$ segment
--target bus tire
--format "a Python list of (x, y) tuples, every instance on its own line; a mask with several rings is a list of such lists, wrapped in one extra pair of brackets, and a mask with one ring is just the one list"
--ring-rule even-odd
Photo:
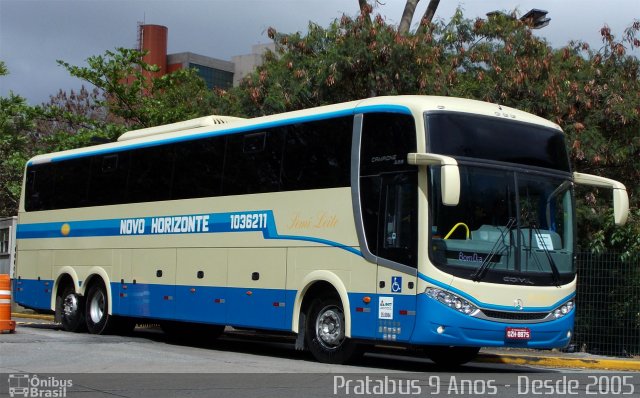
[(87, 331), (85, 319), (85, 302), (83, 297), (75, 293), (73, 286), (66, 286), (64, 289), (59, 301), (60, 309), (59, 309), (61, 323), (65, 331), (80, 333)]
[(307, 318), (305, 334), (306, 345), (316, 360), (323, 363), (340, 364), (346, 363), (353, 359), (357, 349), (357, 344), (353, 341), (345, 336), (345, 319), (343, 307), (340, 299), (334, 296), (320, 297), (313, 300), (309, 308), (309, 314)]
[(117, 321), (113, 316), (108, 313), (108, 298), (106, 290), (103, 283), (96, 283), (91, 285), (86, 296), (85, 311), (86, 326), (90, 334), (109, 334), (115, 332), (117, 329)]
[(429, 346), (424, 349), (427, 356), (438, 365), (449, 367), (454, 367), (462, 365), (475, 359), (481, 347), (448, 346)]

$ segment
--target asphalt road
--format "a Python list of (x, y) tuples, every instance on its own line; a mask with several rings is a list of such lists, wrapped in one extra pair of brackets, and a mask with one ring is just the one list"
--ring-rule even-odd
[(229, 332), (215, 342), (172, 342), (156, 327), (138, 328), (129, 336), (103, 336), (69, 333), (48, 322), (16, 319), (19, 323), (15, 334), (0, 334), (0, 397), (9, 396), (10, 387), (27, 387), (40, 396), (136, 397), (189, 396), (239, 397), (392, 396), (418, 395), (423, 396), (457, 396), (494, 395), (499, 397), (548, 395), (553, 396), (573, 395), (570, 386), (582, 396), (589, 392), (596, 396), (640, 396), (640, 377), (636, 374), (598, 374), (586, 371), (484, 363), (471, 363), (458, 369), (442, 369), (423, 357), (394, 351), (380, 350), (370, 353), (353, 365), (333, 365), (316, 363), (308, 353), (294, 350), (293, 339), (280, 336), (257, 337), (247, 332)]

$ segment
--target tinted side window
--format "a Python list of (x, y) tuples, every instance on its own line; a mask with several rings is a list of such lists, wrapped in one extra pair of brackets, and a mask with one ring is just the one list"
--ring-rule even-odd
[(407, 164), (407, 154), (416, 151), (416, 131), (414, 119), (411, 115), (384, 113), (364, 114), (361, 148), (360, 172), (362, 176), (389, 172), (415, 170), (415, 168)]
[(417, 267), (417, 227), (418, 223), (417, 216), (417, 173), (401, 173), (385, 179), (381, 195), (381, 222), (378, 246), (378, 256), (400, 263)]
[(413, 117), (409, 115), (393, 114), (364, 114), (361, 142), (360, 177), (360, 201), (362, 212), (363, 226), (369, 251), (374, 255), (399, 263), (415, 267), (417, 262), (417, 168), (406, 163), (407, 154), (416, 151), (416, 132)]
[(55, 183), (54, 208), (64, 208), (83, 207), (87, 206), (87, 202), (91, 167), (91, 159), (85, 156), (84, 158), (72, 159), (60, 162), (56, 162), (52, 163), (55, 170)]
[(282, 157), (286, 128), (276, 128), (257, 132), (252, 132), (244, 134), (235, 134), (227, 137), (227, 145), (225, 157), (225, 164), (223, 190), (223, 195), (233, 195), (272, 192), (279, 191), (281, 186), (281, 173)]
[(225, 137), (212, 137), (203, 140), (191, 141), (175, 144), (175, 164), (172, 199), (196, 198), (221, 195), (222, 179), (225, 151)]
[(173, 147), (167, 145), (137, 149), (131, 152), (130, 169), (128, 181), (128, 202), (140, 202), (166, 200), (170, 199), (171, 195), (171, 187), (173, 167)]
[(94, 206), (119, 204), (125, 202), (126, 198), (126, 190), (129, 167), (129, 152), (121, 152), (112, 154), (93, 156), (91, 160), (91, 182), (89, 196), (89, 205)]
[(54, 187), (54, 170), (51, 163), (30, 166), (27, 171), (25, 193), (25, 207), (26, 211), (35, 211), (53, 209)]
[(378, 224), (380, 209), (380, 203), (382, 179), (376, 175), (371, 177), (365, 177), (360, 179), (360, 185), (361, 207), (364, 231), (369, 251), (374, 255), (378, 256)]
[(353, 126), (353, 117), (344, 117), (336, 119), (325, 120), (289, 126), (286, 140), (282, 174), (282, 190), (293, 190), (316, 189), (350, 186), (350, 176), (351, 141)]

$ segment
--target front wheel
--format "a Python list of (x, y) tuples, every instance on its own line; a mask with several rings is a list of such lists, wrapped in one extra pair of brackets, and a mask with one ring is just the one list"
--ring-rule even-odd
[(357, 350), (357, 344), (345, 336), (345, 319), (343, 307), (341, 301), (336, 297), (322, 297), (314, 300), (311, 304), (306, 324), (305, 337), (307, 347), (318, 362), (337, 364), (343, 364), (352, 359)]

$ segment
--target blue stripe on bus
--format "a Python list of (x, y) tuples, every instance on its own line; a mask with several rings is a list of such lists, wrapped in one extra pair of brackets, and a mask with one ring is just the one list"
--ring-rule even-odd
[[(288, 240), (305, 241), (338, 248), (362, 257), (361, 251), (341, 243), (321, 238), (298, 235), (280, 235), (277, 231), (273, 210), (260, 210), (258, 211), (245, 211), (222, 213), (197, 214), (115, 219), (19, 224), (16, 233), (16, 239), (70, 238), (91, 237), (161, 235), (216, 233), (256, 232), (262, 232), (263, 238), (269, 240)], [(234, 225), (234, 218), (240, 219), (244, 216), (242, 225), (238, 220), (238, 225)]]
[[(496, 305), (482, 302), (465, 292), (456, 288), (431, 278), (419, 272), (417, 277), (429, 283), (449, 291), (469, 301), (479, 308), (502, 311), (514, 311), (514, 306), (508, 306)], [(571, 293), (571, 294), (552, 305), (547, 307), (527, 307), (522, 309), (521, 312), (549, 312), (556, 309), (570, 299), (574, 298), (575, 293)]]
[[(394, 341), (433, 345), (506, 346), (529, 348), (541, 348), (562, 347), (569, 343), (568, 331), (573, 331), (575, 310), (562, 318), (548, 322), (528, 324), (518, 324), (512, 325), (531, 329), (531, 340), (522, 342), (505, 340), (505, 328), (510, 322), (494, 322), (468, 316), (434, 301), (425, 295), (381, 295), (374, 293), (349, 293), (352, 327), (351, 331), (352, 337), (382, 341), (389, 340), (389, 335), (394, 335)], [(237, 287), (119, 283), (111, 281), (112, 305), (112, 314), (140, 318), (194, 322), (287, 331), (291, 329), (296, 290)], [(14, 299), (18, 304), (31, 308), (50, 310), (53, 280), (14, 279)], [(380, 319), (378, 311), (380, 297), (394, 300), (392, 319)], [(369, 303), (362, 302), (365, 296), (371, 298)]]
[[(410, 109), (405, 106), (399, 105), (372, 105), (353, 109), (348, 109), (326, 113), (291, 118), (268, 122), (216, 131), (205, 132), (164, 139), (109, 148), (90, 150), (84, 152), (65, 155), (54, 156), (43, 162), (55, 162), (72, 159), (120, 152), (128, 150), (151, 147), (212, 137), (216, 136), (236, 134), (259, 129), (266, 129), (299, 123), (316, 121), (339, 117), (349, 116), (353, 114), (379, 112), (392, 113), (411, 114)], [(30, 160), (27, 164), (29, 166), (33, 165), (34, 161)]]

